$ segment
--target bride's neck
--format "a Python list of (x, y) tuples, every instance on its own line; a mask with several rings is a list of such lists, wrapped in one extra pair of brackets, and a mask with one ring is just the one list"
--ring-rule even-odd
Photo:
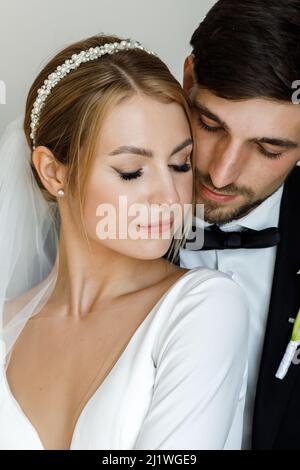
[(58, 276), (52, 298), (56, 304), (63, 307), (66, 314), (75, 317), (83, 316), (92, 310), (92, 306), (97, 302), (112, 299), (138, 290), (158, 281), (175, 268), (164, 259), (146, 260), (141, 260), (123, 255), (97, 242), (90, 241), (90, 246), (76, 234), (65, 234), (62, 229), (59, 242), (59, 259)]

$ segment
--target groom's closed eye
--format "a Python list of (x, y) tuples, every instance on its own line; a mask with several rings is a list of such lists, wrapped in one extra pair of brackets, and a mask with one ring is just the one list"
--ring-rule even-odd
[(224, 131), (224, 128), (218, 125), (217, 126), (215, 121), (208, 119), (204, 116), (202, 115), (198, 115), (197, 120), (198, 124), (205, 130), (209, 132), (217, 132)]
[(196, 101), (194, 101), (192, 105), (194, 109), (197, 114), (197, 121), (200, 126), (205, 130), (209, 132), (216, 132), (229, 130), (229, 128), (225, 122), (215, 114), (212, 112), (205, 106)]

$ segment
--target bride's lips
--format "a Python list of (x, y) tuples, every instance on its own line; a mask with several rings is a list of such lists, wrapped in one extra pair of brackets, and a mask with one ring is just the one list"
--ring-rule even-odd
[(147, 225), (143, 225), (139, 224), (138, 227), (142, 229), (150, 231), (153, 230), (165, 231), (169, 229), (173, 226), (174, 222), (173, 218), (168, 220), (159, 222)]
[(216, 193), (212, 191), (205, 186), (201, 183), (198, 183), (200, 192), (204, 197), (204, 198), (212, 200), (218, 202), (226, 202), (231, 201), (237, 196), (235, 195), (228, 195)]

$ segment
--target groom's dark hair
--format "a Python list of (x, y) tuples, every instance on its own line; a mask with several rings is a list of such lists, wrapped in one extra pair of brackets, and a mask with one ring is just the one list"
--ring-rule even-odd
[(292, 83), (296, 80), (300, 80), (300, 0), (219, 0), (209, 12), (194, 33), (191, 39), (191, 44), (193, 49), (195, 76), (199, 85), (226, 99), (248, 99), (261, 97), (287, 101), (291, 100), (292, 92)]

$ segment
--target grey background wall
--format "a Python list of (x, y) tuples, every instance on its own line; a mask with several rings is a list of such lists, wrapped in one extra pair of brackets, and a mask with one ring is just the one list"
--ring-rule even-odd
[[(113, 33), (123, 37), (131, 37), (140, 41), (147, 47), (155, 51), (170, 67), (176, 77), (182, 81), (182, 67), (184, 58), (190, 51), (189, 41), (192, 33), (216, 0), (71, 0), (0, 0), (0, 135), (8, 123), (24, 111), (26, 96), (32, 82), (45, 63), (62, 48), (71, 43), (97, 33)], [(2, 98), (5, 87), (5, 104)]]

